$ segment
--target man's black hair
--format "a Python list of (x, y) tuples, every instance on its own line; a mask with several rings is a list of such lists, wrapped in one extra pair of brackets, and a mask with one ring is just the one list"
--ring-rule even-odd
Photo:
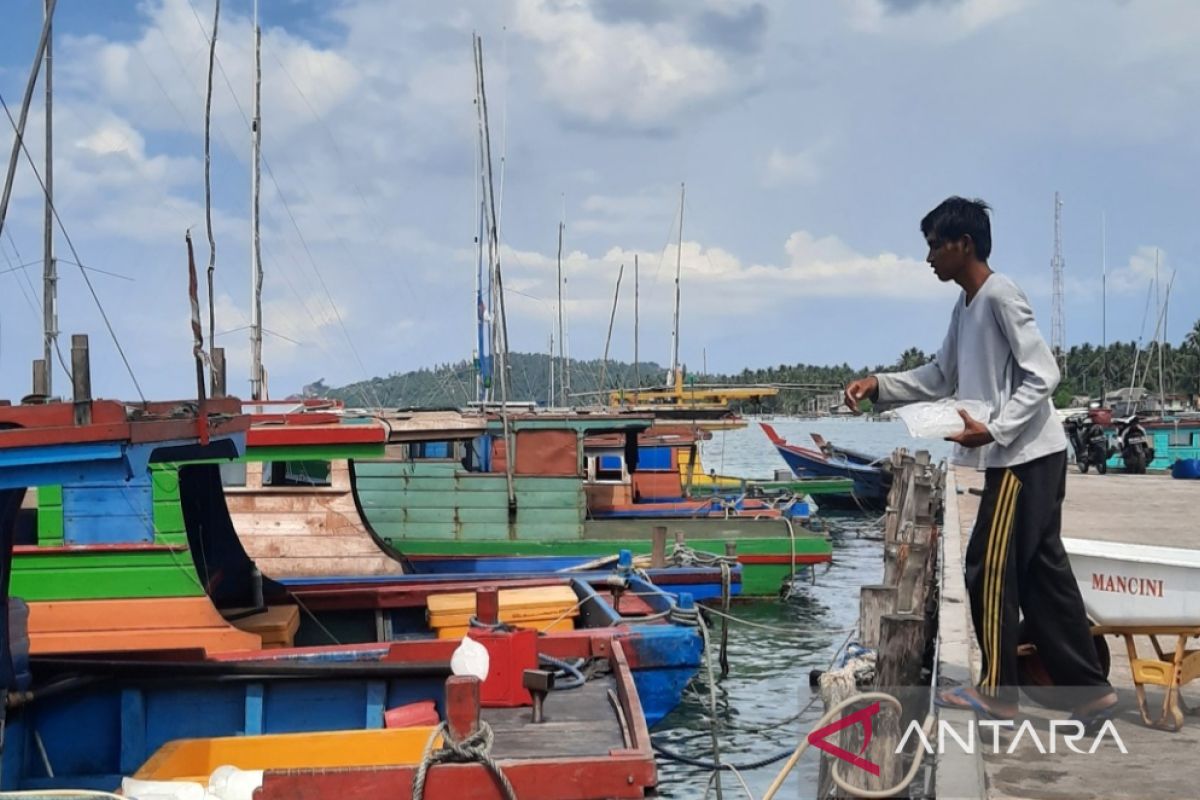
[(989, 212), (991, 207), (981, 199), (970, 200), (957, 196), (952, 196), (942, 202), (922, 219), (920, 225), (922, 233), (927, 238), (931, 235), (939, 241), (953, 241), (969, 235), (974, 244), (976, 257), (981, 261), (987, 261), (992, 248)]

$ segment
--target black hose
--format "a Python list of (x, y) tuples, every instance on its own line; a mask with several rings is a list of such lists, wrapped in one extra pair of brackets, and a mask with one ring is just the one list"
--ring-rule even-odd
[(764, 767), (781, 761), (791, 756), (794, 752), (794, 748), (781, 751), (773, 755), (743, 764), (732, 764), (728, 762), (717, 763), (684, 755), (671, 750), (652, 739), (651, 742), (654, 750), (670, 760), (696, 767), (711, 770), (728, 770), (747, 771)]

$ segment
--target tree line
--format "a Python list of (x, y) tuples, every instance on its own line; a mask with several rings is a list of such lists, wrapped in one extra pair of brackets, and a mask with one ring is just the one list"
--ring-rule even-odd
[[(1113, 342), (1104, 347), (1087, 344), (1073, 345), (1061, 358), (1063, 376), (1054, 403), (1063, 408), (1076, 396), (1100, 397), (1102, 393), (1130, 386), (1141, 387), (1153, 394), (1200, 395), (1200, 319), (1179, 345), (1147, 346), (1134, 342)], [(914, 347), (904, 350), (893, 363), (870, 366), (789, 364), (742, 370), (731, 374), (687, 372), (687, 383), (739, 385), (792, 385), (774, 396), (738, 409), (745, 412), (790, 413), (805, 409), (813, 396), (835, 394), (850, 381), (868, 374), (910, 369), (930, 361), (934, 356)], [(352, 406), (438, 408), (463, 406), (476, 398), (477, 367), (473, 361), (465, 360), (353, 383), (342, 387), (329, 387), (322, 378), (304, 387), (303, 395), (340, 399)], [(666, 369), (655, 362), (642, 362), (635, 366), (623, 361), (569, 360), (571, 405), (598, 403), (602, 373), (606, 390), (635, 387), (638, 376), (642, 388), (667, 385)], [(555, 404), (561, 401), (561, 365), (546, 354), (514, 353), (509, 354), (508, 395), (511, 400), (545, 403), (552, 390)], [(551, 388), (551, 368), (556, 380)]]

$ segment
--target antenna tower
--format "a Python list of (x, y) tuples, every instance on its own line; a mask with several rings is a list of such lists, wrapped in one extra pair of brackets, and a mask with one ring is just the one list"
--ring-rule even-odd
[(1054, 252), (1051, 262), (1053, 277), (1053, 298), (1051, 348), (1064, 375), (1066, 366), (1065, 349), (1064, 281), (1063, 276), (1065, 264), (1062, 254), (1061, 215), (1062, 203), (1060, 195), (1057, 191), (1054, 197)]

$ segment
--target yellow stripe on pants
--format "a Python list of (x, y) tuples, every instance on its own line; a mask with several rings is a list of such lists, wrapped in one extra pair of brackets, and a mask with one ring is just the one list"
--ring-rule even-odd
[[(993, 631), (993, 652), (999, 653), (1001, 638), (1000, 631), (1003, 623), (1005, 580), (1007, 565), (1007, 554), (1014, 525), (1017, 500), (1022, 486), (1021, 482), (1013, 474), (1012, 479), (1013, 486), (1010, 490), (1009, 506), (1006, 512), (1006, 519), (1001, 529), (1001, 541), (996, 568), (996, 577), (993, 584), (993, 605), (996, 616)], [(998, 686), (999, 672), (999, 658), (997, 658), (995, 668), (991, 670), (993, 691)]]
[(1000, 609), (996, 608), (995, 601), (998, 584), (1003, 580), (1003, 563), (999, 560), (1006, 531), (1011, 525), (1011, 513), (1015, 496), (1016, 478), (1010, 470), (1006, 470), (997, 497), (987, 541), (987, 551), (984, 564), (984, 583), (982, 592), (983, 610), (982, 614), (984, 631), (981, 640), (989, 669), (982, 682), (983, 689), (994, 689), (998, 675), (998, 645), (1000, 621)]

